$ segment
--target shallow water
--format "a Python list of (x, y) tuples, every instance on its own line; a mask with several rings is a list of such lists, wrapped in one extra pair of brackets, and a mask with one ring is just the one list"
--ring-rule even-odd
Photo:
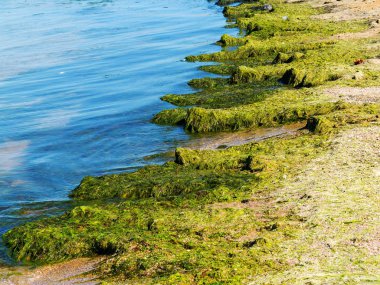
[(188, 55), (220, 50), (218, 46), (212, 45), (225, 32), (225, 20), (219, 7), (205, 0), (132, 0), (91, 0), (3, 0), (0, 9), (0, 221), (0, 234), (25, 218), (13, 212), (24, 203), (67, 199), (67, 193), (76, 186), (84, 175), (99, 175), (131, 170), (147, 163), (142, 157), (170, 150), (188, 138), (181, 128), (157, 126), (149, 122), (153, 115), (170, 106), (160, 101), (159, 97), (167, 93), (184, 93), (192, 91), (185, 83), (190, 79), (204, 76), (203, 72), (197, 70), (197, 64), (184, 62), (183, 58)]

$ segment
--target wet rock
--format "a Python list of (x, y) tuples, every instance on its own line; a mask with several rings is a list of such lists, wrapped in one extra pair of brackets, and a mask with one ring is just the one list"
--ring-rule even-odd
[(223, 6), (225, 6), (237, 3), (251, 3), (255, 1), (253, 0), (242, 0), (244, 1), (240, 0), (218, 0), (216, 3), (216, 5)]
[(334, 125), (328, 119), (321, 117), (313, 116), (308, 119), (306, 127), (311, 132), (319, 134), (330, 133), (334, 127)]
[(275, 10), (274, 9), (273, 6), (269, 4), (265, 4), (263, 7), (263, 11), (264, 10), (271, 12)]
[(266, 166), (266, 165), (257, 158), (253, 156), (248, 156), (246, 163), (246, 169), (253, 172), (260, 172), (264, 170)]
[(266, 230), (269, 231), (276, 231), (279, 227), (280, 226), (276, 223), (272, 224), (271, 224), (263, 228)]
[(380, 27), (380, 19), (378, 19), (373, 21), (372, 21), (370, 25), (371, 28), (376, 28)]
[(259, 11), (264, 11), (273, 12), (274, 10), (273, 6), (269, 4), (265, 4), (262, 6), (256, 6), (252, 7), (252, 10)]
[(265, 245), (267, 243), (266, 239), (262, 238), (258, 238), (252, 241), (245, 242), (243, 245), (243, 247), (248, 248), (250, 248), (257, 245), (260, 246)]
[(361, 71), (357, 71), (352, 77), (352, 79), (357, 80), (363, 80), (365, 78), (365, 74)]
[(249, 34), (253, 32), (262, 30), (263, 28), (259, 25), (256, 23), (249, 23), (247, 26), (247, 33)]
[(305, 194), (300, 197), (301, 201), (303, 199), (307, 199), (305, 200), (312, 198), (312, 196), (307, 194)]
[(355, 65), (359, 65), (365, 63), (365, 60), (363, 59), (356, 59), (354, 62)]
[(283, 63), (288, 63), (289, 59), (290, 61), (291, 55), (280, 52), (279, 52), (276, 57), (273, 61), (272, 63), (274, 64)]
[(276, 57), (273, 61), (272, 63), (274, 64), (283, 63), (290, 63), (296, 60), (298, 60), (304, 57), (304, 54), (299, 52), (297, 52), (291, 55), (284, 53), (279, 52)]

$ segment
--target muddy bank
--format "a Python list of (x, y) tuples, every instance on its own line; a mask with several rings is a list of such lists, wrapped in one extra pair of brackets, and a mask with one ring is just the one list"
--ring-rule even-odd
[(258, 276), (252, 284), (267, 284), (268, 277), (272, 284), (304, 284), (308, 282), (315, 284), (354, 284), (377, 283), (380, 279), (379, 259), (380, 247), (378, 236), (380, 232), (379, 208), (380, 162), (380, 153), (378, 147), (380, 143), (380, 126), (376, 125), (366, 127), (356, 127), (342, 132), (333, 139), (331, 150), (311, 162), (294, 179), (290, 179), (284, 186), (276, 191), (273, 198), (278, 202), (274, 207), (279, 211), (287, 208), (297, 212), (303, 221), (302, 229), (295, 238), (284, 242), (282, 250), (275, 258), (281, 257), (295, 264), (288, 270), (270, 275)]
[(18, 267), (6, 267), (0, 268), (0, 283), (6, 285), (66, 285), (75, 284), (92, 285), (99, 284), (99, 281), (94, 274), (90, 274), (101, 261), (101, 258), (90, 259), (86, 258), (82, 258), (54, 265), (45, 266), (34, 269), (25, 267), (26, 268)]
[(252, 130), (248, 130), (236, 132), (220, 133), (214, 134), (210, 136), (205, 135), (200, 138), (194, 138), (185, 146), (192, 149), (206, 150), (209, 149), (222, 149), (254, 142), (257, 142), (271, 138), (276, 138), (280, 137), (293, 136), (299, 133), (304, 130), (306, 125), (306, 121), (295, 123), (276, 128), (264, 128)]
[[(310, 0), (306, 0), (305, 2), (310, 4), (314, 7), (321, 7), (328, 10), (317, 17), (321, 19), (344, 20), (352, 20), (363, 19), (373, 21), (379, 20), (380, 10), (380, 0), (356, 0), (334, 1)], [(297, 2), (297, 0), (288, 0), (287, 2), (291, 3)]]

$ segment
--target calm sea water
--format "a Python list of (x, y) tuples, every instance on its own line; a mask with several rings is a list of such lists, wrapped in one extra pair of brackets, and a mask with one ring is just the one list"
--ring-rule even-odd
[(131, 170), (147, 163), (142, 157), (172, 149), (189, 138), (181, 128), (157, 126), (149, 122), (154, 114), (170, 106), (160, 101), (159, 97), (167, 93), (181, 93), (192, 92), (186, 83), (190, 79), (204, 76), (194, 63), (183, 62), (183, 58), (188, 55), (220, 50), (213, 44), (225, 31), (225, 21), (220, 8), (205, 0), (102, 0), (1, 0), (0, 12), (0, 235), (24, 218), (13, 211), (26, 203), (67, 199), (68, 192), (74, 188), (84, 175), (99, 175)]

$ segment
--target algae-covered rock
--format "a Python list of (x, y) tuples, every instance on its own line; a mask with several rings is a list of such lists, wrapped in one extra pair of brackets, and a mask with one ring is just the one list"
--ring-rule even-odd
[(334, 125), (332, 122), (327, 119), (323, 117), (310, 117), (307, 122), (306, 128), (312, 132), (315, 133), (320, 134), (324, 134), (329, 133), (333, 131)]
[(282, 75), (286, 67), (280, 66), (271, 66), (253, 67), (239, 66), (233, 75), (232, 74), (231, 81), (234, 83), (250, 83), (254, 82), (270, 80), (271, 79), (280, 77), (281, 73)]
[(253, 22), (250, 22), (246, 27), (247, 34), (252, 34), (254, 32), (260, 31), (264, 28), (262, 27), (258, 24)]
[(256, 1), (254, 0), (219, 0), (215, 3), (220, 6), (225, 6), (230, 5), (236, 3), (253, 3)]
[[(256, 85), (246, 84), (239, 84), (239, 88), (237, 89), (230, 85), (221, 85), (211, 89), (206, 89), (193, 93), (180, 95), (172, 94), (165, 95), (160, 99), (176, 106), (184, 107), (189, 106), (196, 106), (206, 108), (229, 108), (262, 101), (268, 96), (276, 90), (276, 87), (280, 87), (280, 84), (271, 85), (272, 81), (265, 84)], [(176, 113), (173, 113), (173, 120), (176, 121)], [(171, 121), (168, 117), (170, 117), (170, 112), (165, 120)]]
[(223, 131), (231, 131), (249, 128), (266, 127), (272, 127), (287, 123), (305, 120), (311, 116), (329, 113), (340, 108), (339, 104), (330, 102), (309, 104), (298, 103), (285, 105), (271, 106), (267, 106), (264, 101), (248, 107), (244, 108), (218, 109), (190, 108), (188, 114), (185, 127), (188, 131), (196, 133)]
[(336, 80), (338, 77), (338, 75), (330, 73), (328, 71), (321, 69), (317, 69), (313, 70), (309, 69), (303, 69), (291, 68), (286, 71), (281, 79), (282, 82), (297, 88), (306, 87), (311, 87), (323, 84), (325, 82), (331, 80)]
[(236, 69), (236, 67), (232, 65), (229, 65), (223, 64), (221, 65), (209, 65), (201, 66), (199, 69), (206, 72), (222, 75), (231, 75)]
[(295, 52), (295, 53), (290, 55), (285, 53), (279, 52), (276, 56), (274, 60), (273, 59), (273, 64), (290, 63), (295, 61), (298, 60), (302, 59), (305, 55), (304, 54), (299, 52)]
[(220, 86), (226, 85), (228, 83), (226, 78), (212, 78), (204, 77), (206, 78), (194, 79), (190, 80), (188, 83), (188, 85), (194, 88), (201, 89), (214, 88)]
[(223, 46), (236, 46), (245, 44), (247, 41), (247, 39), (243, 38), (239, 38), (231, 36), (227, 34), (224, 34), (221, 38), (217, 43)]
[(155, 115), (152, 121), (157, 124), (170, 125), (180, 125), (185, 123), (185, 121), (187, 114), (187, 109), (181, 108), (178, 108), (174, 109), (164, 110), (159, 113)]
[[(246, 181), (250, 181), (256, 177), (249, 177), (246, 173), (231, 173), (232, 168), (222, 163), (216, 163), (211, 160), (205, 158), (203, 162), (196, 165), (196, 161), (200, 161), (200, 159), (193, 155), (188, 155), (185, 160), (183, 153), (186, 151), (182, 150), (182, 156), (177, 154), (178, 163), (169, 162), (162, 166), (147, 166), (135, 172), (129, 173), (107, 175), (99, 177), (86, 177), (81, 181), (80, 185), (71, 192), (70, 197), (79, 200), (90, 200), (120, 198), (130, 200), (136, 200), (146, 198), (169, 199), (179, 196), (197, 196), (200, 192), (204, 196), (210, 191), (222, 185), (228, 186), (236, 186), (240, 185)], [(225, 179), (232, 176), (234, 174), (234, 179)], [(227, 171), (216, 171), (225, 169)]]
[(216, 151), (212, 150), (208, 151), (200, 151), (183, 148), (177, 148), (176, 151), (176, 163), (187, 166), (192, 166), (198, 169), (211, 169), (216, 170), (239, 169), (245, 169), (245, 164), (246, 156), (237, 150), (235, 152), (229, 151), (225, 152), (221, 151)]
[(299, 60), (305, 57), (305, 54), (300, 52), (296, 52), (294, 53), (293, 53), (288, 61), (288, 63), (298, 60)]
[(276, 55), (276, 57), (273, 61), (274, 64), (283, 63), (288, 63), (291, 57), (291, 55), (280, 52)]
[(263, 171), (266, 167), (266, 164), (261, 160), (257, 157), (253, 155), (250, 156), (249, 155), (246, 161), (246, 166), (248, 170), (255, 172), (259, 172)]

